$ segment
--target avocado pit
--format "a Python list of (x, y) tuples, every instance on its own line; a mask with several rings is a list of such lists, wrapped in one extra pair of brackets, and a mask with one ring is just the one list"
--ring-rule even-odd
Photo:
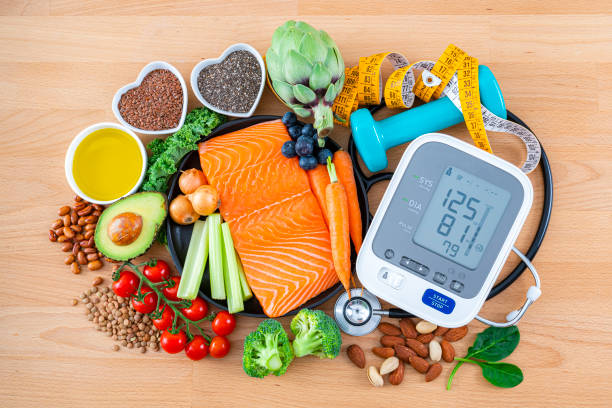
[(112, 219), (108, 226), (107, 231), (109, 237), (114, 244), (121, 246), (131, 245), (139, 236), (143, 227), (143, 221), (141, 216), (133, 212), (125, 212), (117, 215)]

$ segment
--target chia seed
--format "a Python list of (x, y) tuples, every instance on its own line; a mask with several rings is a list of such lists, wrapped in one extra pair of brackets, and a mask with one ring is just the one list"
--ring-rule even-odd
[(207, 66), (201, 70), (198, 76), (198, 89), (205, 100), (218, 109), (230, 112), (241, 113), (248, 112), (254, 104), (260, 89), (262, 72), (256, 56), (247, 51), (242, 50), (233, 52), (226, 57), (221, 63)]
[(118, 107), (120, 114), (128, 124), (142, 130), (158, 130), (171, 129), (178, 126), (182, 114), (183, 102), (184, 97), (179, 79), (170, 70), (159, 69), (153, 71), (146, 75), (140, 86), (129, 90), (121, 96)]

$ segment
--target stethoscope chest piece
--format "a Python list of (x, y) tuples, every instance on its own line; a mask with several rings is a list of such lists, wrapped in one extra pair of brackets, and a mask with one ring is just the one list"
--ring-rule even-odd
[(354, 336), (363, 336), (373, 331), (379, 324), (381, 320), (381, 315), (374, 313), (374, 310), (380, 310), (381, 305), (378, 299), (373, 295), (367, 291), (362, 289), (351, 289), (351, 300), (346, 292), (339, 296), (334, 307), (334, 317), (340, 329), (347, 334)]

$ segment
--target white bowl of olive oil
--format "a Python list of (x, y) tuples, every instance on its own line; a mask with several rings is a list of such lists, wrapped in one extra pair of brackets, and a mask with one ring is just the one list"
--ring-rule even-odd
[(138, 136), (131, 130), (121, 125), (109, 122), (92, 125), (80, 132), (72, 141), (67, 152), (65, 162), (65, 172), (68, 183), (75, 193), (89, 202), (106, 205), (112, 203), (125, 196), (135, 193), (143, 182), (147, 165), (147, 156), (145, 148)]

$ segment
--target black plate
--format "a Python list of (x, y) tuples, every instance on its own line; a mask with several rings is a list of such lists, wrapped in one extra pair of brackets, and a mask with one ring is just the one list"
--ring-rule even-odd
[[(167, 231), (168, 247), (179, 274), (182, 274), (182, 269), (188, 248), (193, 226), (179, 226), (167, 216)], [(251, 126), (255, 124), (281, 118), (277, 116), (265, 116), (261, 115), (243, 119), (232, 120), (218, 127), (209, 135), (201, 140), (202, 141)], [(179, 194), (178, 179), (181, 171), (193, 168), (201, 169), (198, 152), (193, 150), (183, 158), (173, 179), (168, 195), (169, 202)], [(369, 210), (366, 187), (361, 174), (356, 170), (355, 172), (359, 204), (361, 209), (363, 231), (365, 235), (369, 219)], [(302, 308), (313, 308), (325, 302), (334, 296), (343, 287), (338, 283), (316, 296), (294, 310), (285, 315), (292, 315)], [(204, 272), (199, 294), (210, 303), (222, 309), (228, 309), (225, 300), (213, 300), (210, 296), (209, 271), (207, 266)], [(244, 311), (237, 314), (252, 317), (266, 317), (258, 300), (255, 296), (244, 303)], [(333, 151), (339, 150), (340, 146), (329, 138), (326, 146)], [(352, 261), (354, 267), (356, 256), (353, 248)]]

